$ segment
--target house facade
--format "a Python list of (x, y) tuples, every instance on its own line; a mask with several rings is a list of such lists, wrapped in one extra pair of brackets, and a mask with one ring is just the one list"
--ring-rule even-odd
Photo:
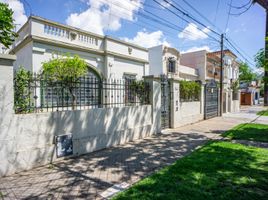
[[(181, 55), (181, 64), (186, 65), (190, 67), (198, 69), (199, 75), (199, 79), (204, 83), (208, 82), (208, 81), (213, 79), (217, 82), (221, 81), (220, 80), (220, 61), (221, 52), (219, 51), (213, 52), (209, 52), (205, 50), (200, 51), (185, 53)], [(234, 106), (234, 102), (238, 101), (240, 100), (235, 98), (238, 96), (233, 94), (232, 85), (238, 80), (239, 76), (239, 65), (236, 55), (229, 50), (224, 50), (224, 56), (223, 61), (224, 59), (223, 76), (224, 74), (223, 81), (223, 113), (232, 112), (236, 110), (238, 105)]]
[(241, 105), (250, 105), (248, 106), (256, 105), (260, 104), (260, 91), (261, 85), (260, 81), (252, 81), (249, 83), (242, 83), (240, 84), (241, 94), (240, 101)]
[(42, 63), (48, 61), (54, 57), (63, 56), (67, 54), (80, 56), (82, 58), (87, 62), (89, 70), (94, 72), (94, 74), (100, 78), (113, 79), (119, 79), (127, 77), (136, 78), (138, 79), (149, 74), (149, 69), (148, 50), (145, 48), (116, 39), (108, 36), (104, 36), (85, 31), (69, 26), (58, 23), (39, 17), (31, 16), (18, 32), (18, 36), (10, 52), (11, 53), (16, 55), (17, 59), (14, 65), (15, 69), (22, 66), (33, 72), (39, 72), (42, 68)]
[(149, 57), (150, 69), (149, 71), (150, 75), (154, 75), (158, 76), (159, 75), (164, 74), (171, 78), (181, 79), (186, 80), (198, 80), (199, 75), (198, 73), (198, 69), (197, 69), (182, 65), (181, 64), (180, 62), (181, 56), (180, 52), (176, 49), (171, 47), (168, 47), (163, 45), (159, 45), (151, 48), (149, 48)]

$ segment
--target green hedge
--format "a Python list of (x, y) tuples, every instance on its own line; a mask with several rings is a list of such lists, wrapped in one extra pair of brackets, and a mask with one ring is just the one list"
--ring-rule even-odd
[(200, 99), (201, 85), (198, 83), (194, 81), (188, 81), (182, 80), (184, 81), (180, 81), (180, 99), (182, 102), (199, 101), (200, 101)]
[(30, 106), (31, 100), (31, 96), (32, 94), (30, 89), (30, 85), (32, 81), (32, 73), (24, 68), (22, 67), (21, 67), (15, 72), (14, 77), (14, 105), (15, 113), (24, 113), (31, 112)]

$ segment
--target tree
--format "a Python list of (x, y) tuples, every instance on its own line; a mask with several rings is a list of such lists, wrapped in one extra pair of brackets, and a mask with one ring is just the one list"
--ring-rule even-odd
[[(265, 55), (265, 48), (264, 50), (263, 48), (259, 50), (255, 56), (256, 67), (257, 66), (259, 68), (263, 68), (264, 70), (264, 75), (263, 79), (264, 85), (264, 105), (267, 106), (268, 104), (268, 61)], [(267, 38), (266, 39), (267, 41)]]
[(87, 71), (88, 71), (86, 62), (78, 56), (74, 56), (73, 58), (69, 56), (68, 56), (64, 58), (55, 58), (50, 60), (50, 61), (43, 63), (43, 75), (48, 78), (49, 81), (53, 82), (58, 81), (56, 82), (61, 82), (69, 91), (72, 97), (72, 109), (74, 110), (76, 106), (77, 96), (76, 98), (75, 89), (79, 81), (79, 78), (85, 75), (86, 75)]
[(249, 83), (257, 78), (256, 74), (253, 72), (252, 71), (247, 63), (241, 63), (239, 67), (239, 79), (242, 83), (243, 82)]
[(0, 3), (0, 43), (1, 43), (6, 47), (8, 48), (14, 41), (16, 36), (16, 33), (14, 32), (15, 24), (14, 26), (13, 11), (10, 9), (9, 9), (8, 5), (3, 3)]
[(267, 70), (268, 68), (268, 62), (266, 58), (265, 60), (265, 51), (263, 48), (259, 50), (255, 56), (256, 67), (257, 66), (259, 68), (263, 68)]

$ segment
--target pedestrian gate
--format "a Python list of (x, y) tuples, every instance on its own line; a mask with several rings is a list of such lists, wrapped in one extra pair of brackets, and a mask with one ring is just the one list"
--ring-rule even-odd
[(206, 84), (205, 87), (205, 93), (204, 114), (204, 118), (207, 119), (209, 119), (218, 116), (218, 107), (219, 109), (218, 102), (218, 89), (217, 84), (215, 80), (212, 80)]
[(171, 127), (170, 112), (170, 98), (171, 94), (170, 87), (170, 83), (167, 76), (163, 75), (161, 75), (161, 127), (162, 129), (166, 129)]

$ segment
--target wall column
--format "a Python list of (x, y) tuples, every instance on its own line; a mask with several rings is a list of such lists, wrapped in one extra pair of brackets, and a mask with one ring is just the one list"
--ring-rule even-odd
[(13, 63), (16, 59), (16, 56), (12, 55), (4, 54), (0, 54), (0, 106), (0, 121), (1, 123), (6, 114), (14, 113), (14, 108), (13, 110), (14, 104), (14, 98), (13, 79)]
[(204, 113), (205, 99), (205, 94), (204, 96), (205, 90), (205, 84), (202, 83), (201, 86), (200, 102), (200, 112), (203, 116), (204, 118)]
[(152, 134), (161, 133), (161, 84), (160, 79), (153, 76), (148, 76), (144, 77), (145, 81), (149, 82), (151, 91), (150, 92), (150, 102), (152, 106), (152, 126), (153, 126), (152, 130)]
[(230, 107), (227, 107), (231, 109), (229, 110), (228, 111), (232, 113), (232, 112), (236, 111), (234, 109), (233, 93), (233, 90), (230, 90), (229, 93), (229, 98), (230, 96), (229, 101), (230, 105), (227, 105)]
[(12, 55), (4, 54), (0, 54), (0, 145), (1, 143), (0, 152), (0, 177), (4, 176), (10, 171), (12, 171), (14, 167), (9, 164), (14, 162), (16, 155), (10, 153), (15, 151), (16, 145), (13, 145), (14, 138), (16, 137), (15, 133), (10, 135), (9, 128), (13, 126), (12, 121), (14, 117), (14, 100), (13, 77), (13, 63), (16, 59), (16, 56)]
[(171, 128), (175, 128), (179, 126), (178, 122), (181, 120), (179, 120), (180, 116), (180, 111), (179, 107), (180, 103), (180, 85), (178, 81), (179, 80), (172, 79), (171, 82), (171, 88), (170, 86), (171, 94), (172, 94), (171, 97), (170, 101), (171, 106), (170, 110), (171, 118)]

